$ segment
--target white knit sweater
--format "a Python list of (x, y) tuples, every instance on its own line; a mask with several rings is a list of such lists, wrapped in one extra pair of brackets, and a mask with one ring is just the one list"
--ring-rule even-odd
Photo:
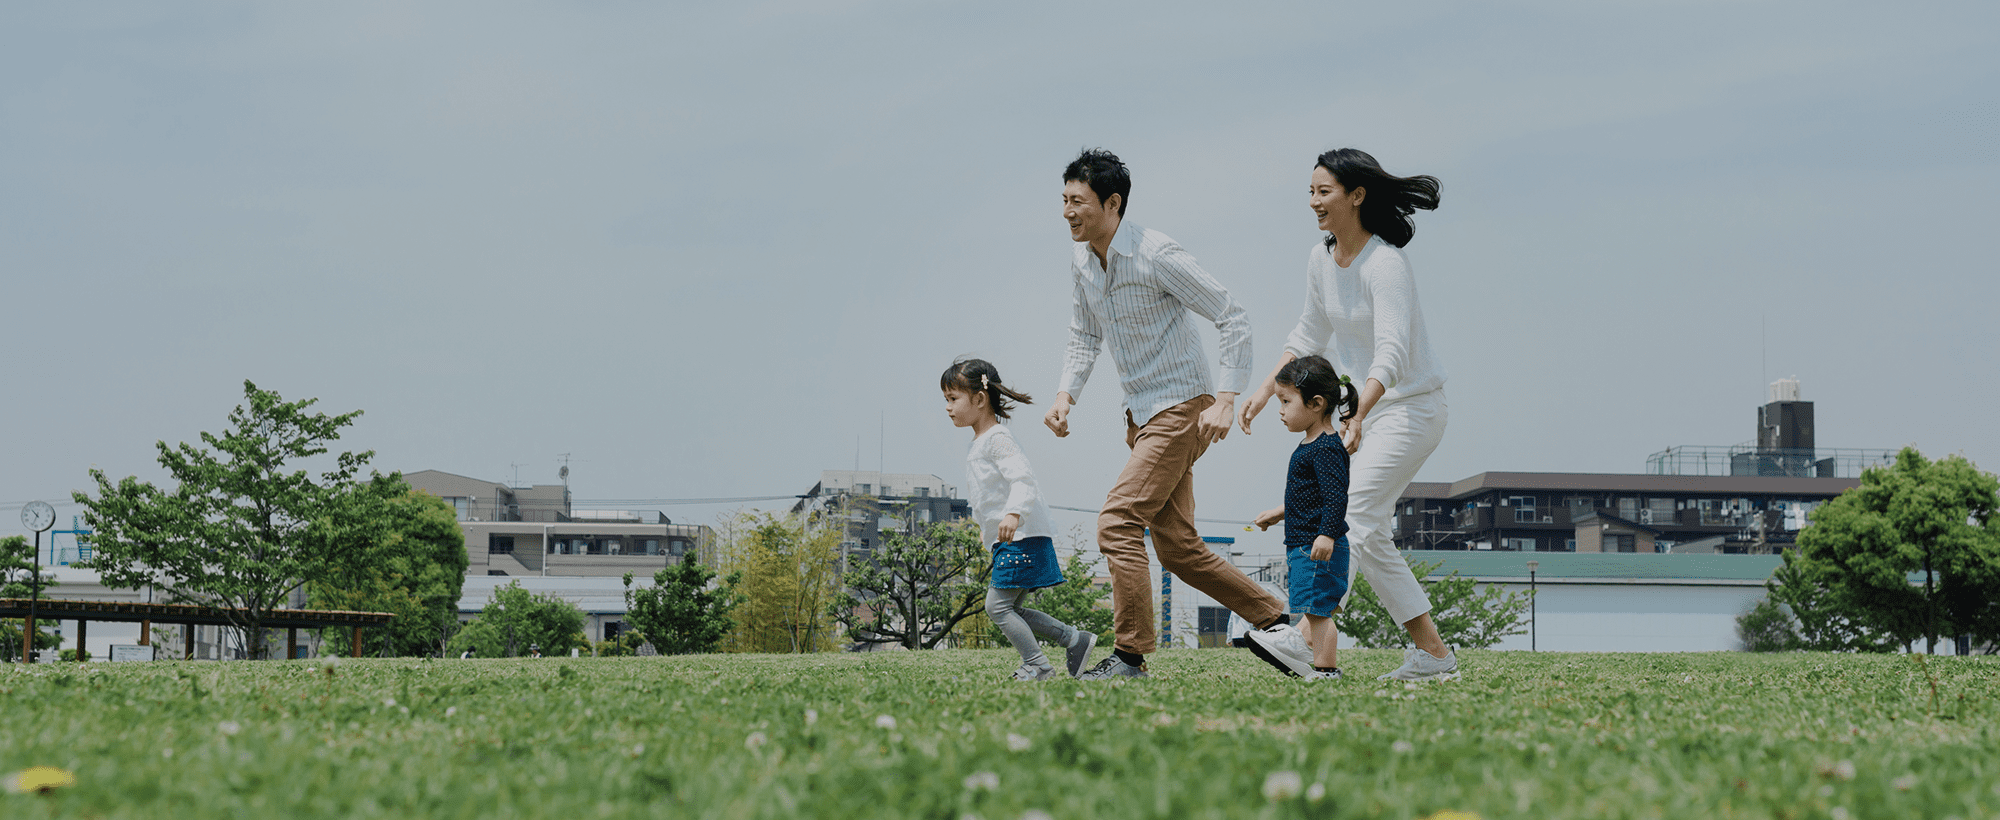
[(1014, 536), (1015, 540), (1038, 536), (1053, 537), (1055, 533), (1052, 517), (1039, 491), (1030, 465), (1005, 424), (997, 424), (975, 438), (967, 455), (968, 496), (974, 518), (981, 527), (982, 543), (990, 545), (998, 541), (997, 531), (1001, 519), (1008, 513), (1020, 514), (1021, 522)]
[(1403, 250), (1372, 236), (1346, 269), (1335, 264), (1332, 248), (1316, 242), (1309, 258), (1306, 305), (1297, 326), (1289, 335), (1285, 349), (1297, 356), (1324, 354), (1342, 375), (1350, 376), (1358, 389), (1371, 377), (1384, 384), (1384, 402), (1435, 391), (1445, 385), (1445, 370), (1430, 345), (1411, 268)]

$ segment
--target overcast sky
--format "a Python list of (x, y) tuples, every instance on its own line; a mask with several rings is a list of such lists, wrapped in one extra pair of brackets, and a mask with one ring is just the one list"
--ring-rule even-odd
[[(1315, 154), (1339, 145), (1368, 149), (1392, 172), (1440, 177), (1443, 208), (1420, 216), (1410, 252), (1433, 341), (1449, 373), (1450, 429), (1419, 479), (1448, 482), (1486, 471), (1643, 472), (1647, 455), (1673, 445), (1744, 442), (1770, 379), (1796, 375), (1816, 407), (1820, 445), (1955, 452), (2000, 469), (1993, 225), (2000, 207), (2000, 5), (1795, 3), (1227, 4), (848, 3), (9, 4), (0, 8), (0, 288), (6, 309), (0, 435), (0, 532), (14, 532), (17, 505), (90, 487), (88, 469), (160, 480), (152, 444), (221, 430), (247, 379), (332, 412), (367, 411), (339, 446), (376, 451), (375, 467), (549, 483), (567, 452), (578, 499), (743, 497), (803, 493), (825, 468), (934, 473), (960, 485), (969, 433), (948, 425), (935, 379), (956, 356), (980, 355), (1038, 399), (1053, 396), (1069, 314), (1069, 244), (1059, 213), (1060, 170), (1082, 145), (1117, 151), (1135, 175), (1128, 220), (1174, 237), (1250, 311), (1260, 378), (1298, 317), (1314, 226), (1304, 191)], [(1125, 459), (1116, 371), (1105, 356), (1060, 441), (1027, 408), (1013, 424), (1052, 504), (1095, 508)], [(1270, 414), (1257, 434), (1215, 446), (1196, 469), (1201, 517), (1240, 520), (1278, 502), (1291, 440)], [(661, 506), (680, 521), (709, 522), (724, 506)]]

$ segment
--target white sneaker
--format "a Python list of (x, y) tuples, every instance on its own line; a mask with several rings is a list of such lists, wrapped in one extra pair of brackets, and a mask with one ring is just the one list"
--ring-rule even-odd
[(1312, 661), (1312, 650), (1297, 628), (1288, 623), (1265, 629), (1252, 629), (1246, 633), (1252, 652), (1278, 670), (1290, 676), (1304, 677), (1315, 671)]
[(1303, 677), (1308, 681), (1315, 682), (1336, 682), (1343, 679), (1342, 673), (1337, 669), (1330, 671), (1320, 671), (1316, 669)]
[(1445, 658), (1437, 658), (1421, 648), (1407, 649), (1404, 663), (1395, 670), (1378, 677), (1378, 680), (1426, 681), (1447, 681), (1455, 679), (1459, 676), (1455, 653), (1449, 650)]
[(1024, 662), (1010, 677), (1013, 681), (1039, 681), (1053, 679), (1057, 674), (1052, 666), (1045, 665), (1038, 666)]

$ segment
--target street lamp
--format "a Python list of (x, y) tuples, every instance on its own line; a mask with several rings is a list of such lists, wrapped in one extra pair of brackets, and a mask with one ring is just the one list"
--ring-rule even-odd
[(1539, 560), (1530, 560), (1526, 562), (1530, 575), (1531, 639), (1531, 651), (1538, 651), (1537, 642), (1536, 601), (1536, 576), (1539, 564)]

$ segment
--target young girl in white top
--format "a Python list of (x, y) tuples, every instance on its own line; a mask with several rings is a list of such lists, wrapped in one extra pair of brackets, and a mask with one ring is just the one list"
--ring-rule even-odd
[(981, 359), (963, 359), (950, 366), (940, 378), (948, 415), (956, 427), (972, 427), (975, 437), (967, 456), (968, 490), (974, 518), (979, 523), (983, 542), (990, 545), (994, 553), (986, 612), (1021, 655), (1023, 664), (1012, 675), (1013, 680), (1032, 681), (1053, 678), (1056, 673), (1035, 638), (1039, 636), (1065, 647), (1067, 670), (1073, 677), (1081, 672), (1096, 635), (1020, 605), (1032, 591), (1060, 584), (1063, 580), (1052, 543), (1053, 524), (1028, 462), (1001, 419), (1007, 418), (1012, 402), (1031, 403), (1030, 397), (1005, 386), (993, 365)]

